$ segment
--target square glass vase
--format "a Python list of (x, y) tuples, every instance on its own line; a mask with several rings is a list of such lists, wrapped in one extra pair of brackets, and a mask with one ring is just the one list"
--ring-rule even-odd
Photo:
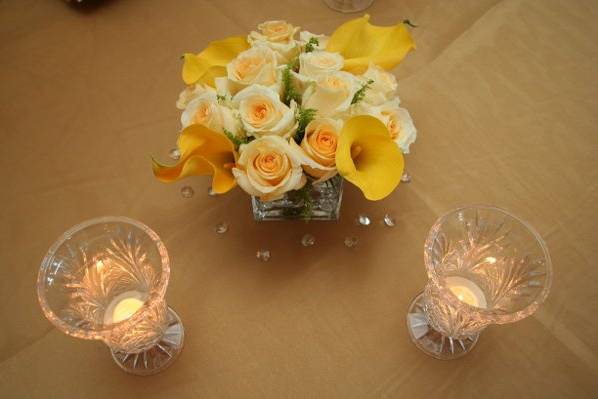
[(259, 221), (304, 220), (310, 220), (333, 221), (339, 219), (342, 198), (343, 186), (343, 179), (339, 174), (325, 181), (314, 185), (308, 182), (304, 188), (299, 190), (294, 190), (287, 193), (281, 199), (270, 201), (263, 201), (256, 197), (252, 196), (252, 205), (254, 220)]

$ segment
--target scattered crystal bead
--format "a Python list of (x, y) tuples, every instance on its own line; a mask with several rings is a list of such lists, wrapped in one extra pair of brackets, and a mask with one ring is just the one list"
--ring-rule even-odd
[(169, 151), (169, 157), (174, 160), (178, 161), (180, 158), (181, 154), (178, 148), (174, 148)]
[(192, 187), (190, 186), (183, 186), (181, 189), (181, 195), (185, 198), (189, 198), (193, 197), (194, 193), (194, 191)]
[(344, 241), (344, 245), (349, 248), (352, 248), (356, 246), (358, 242), (358, 239), (355, 237), (346, 237)]
[(228, 223), (224, 222), (220, 222), (222, 223), (217, 224), (215, 229), (216, 233), (221, 234), (223, 234), (227, 232), (228, 230)]
[(385, 214), (384, 217), (384, 224), (388, 227), (393, 227), (396, 225), (396, 221), (394, 217), (393, 216), (389, 214)]
[(369, 226), (371, 224), (371, 220), (368, 216), (364, 214), (361, 214), (359, 215), (357, 220), (359, 225), (365, 226)]
[(315, 243), (315, 238), (313, 235), (309, 234), (305, 234), (302, 238), (301, 240), (301, 244), (306, 247), (313, 246)]
[(401, 182), (407, 183), (411, 182), (412, 178), (412, 176), (406, 171), (405, 170), (401, 177)]
[(264, 262), (267, 262), (270, 258), (271, 254), (269, 250), (265, 250), (263, 249), (257, 251), (256, 256), (258, 259)]

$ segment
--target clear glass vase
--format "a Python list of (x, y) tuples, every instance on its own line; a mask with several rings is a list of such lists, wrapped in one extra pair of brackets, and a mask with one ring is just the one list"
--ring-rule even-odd
[(110, 347), (114, 360), (126, 372), (141, 375), (154, 374), (169, 366), (177, 357), (183, 346), (184, 330), (179, 316), (167, 306), (164, 298), (170, 273), (169, 257), (165, 247), (156, 233), (141, 223), (124, 217), (104, 217), (83, 222), (64, 233), (51, 247), (42, 262), (38, 276), (37, 289), (39, 302), (46, 317), (61, 331), (77, 338), (101, 340)]
[(454, 359), (468, 353), (477, 342), (480, 332), (490, 324), (503, 324), (515, 322), (533, 314), (548, 295), (552, 279), (551, 261), (544, 241), (530, 225), (504, 210), (489, 206), (472, 206), (454, 210), (439, 218), (433, 226), (425, 243), (424, 258), (429, 281), (423, 292), (411, 302), (407, 316), (407, 324), (411, 339), (420, 350), (438, 359)]
[(308, 183), (303, 189), (291, 191), (285, 194), (283, 198), (272, 201), (263, 201), (256, 197), (252, 197), (252, 207), (255, 221), (271, 221), (300, 219), (309, 220), (338, 220), (340, 213), (342, 199), (343, 185), (343, 180), (341, 176), (337, 175), (323, 182), (316, 184)]

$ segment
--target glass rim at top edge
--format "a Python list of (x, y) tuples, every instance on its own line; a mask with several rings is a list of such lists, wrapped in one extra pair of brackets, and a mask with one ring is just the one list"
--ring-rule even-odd
[[(101, 339), (116, 328), (129, 329), (142, 320), (146, 312), (163, 300), (168, 284), (170, 272), (170, 262), (167, 249), (157, 233), (142, 222), (125, 216), (102, 216), (89, 219), (72, 226), (57, 238), (46, 253), (40, 265), (36, 288), (38, 300), (46, 317), (60, 330), (67, 334), (78, 338), (89, 339)], [(118, 223), (129, 224), (142, 230), (152, 241), (157, 248), (161, 259), (161, 270), (159, 284), (156, 290), (149, 296), (141, 307), (130, 317), (117, 323), (106, 325), (96, 329), (84, 329), (72, 326), (61, 319), (51, 308), (43, 291), (45, 287), (44, 282), (48, 268), (58, 249), (73, 235), (89, 227), (104, 223)]]

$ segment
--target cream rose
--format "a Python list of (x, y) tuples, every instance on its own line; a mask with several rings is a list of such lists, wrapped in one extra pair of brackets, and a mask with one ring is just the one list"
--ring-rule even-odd
[(379, 107), (379, 112), (380, 118), (386, 125), (392, 138), (397, 144), (403, 153), (409, 153), (409, 147), (416, 140), (417, 132), (412, 119), (408, 111), (405, 109), (396, 105), (396, 102), (389, 102)]
[(205, 126), (212, 130), (223, 133), (225, 129), (237, 137), (242, 133), (239, 120), (234, 115), (233, 110), (219, 104), (215, 93), (210, 92), (206, 92), (193, 100), (187, 105), (181, 116), (182, 127), (185, 128), (193, 124), (200, 124)]
[(301, 151), (303, 167), (307, 174), (319, 180), (315, 182), (322, 182), (329, 179), (337, 174), (335, 159), (338, 141), (342, 125), (341, 121), (329, 118), (318, 118), (313, 120), (306, 126), (305, 135), (299, 147), (292, 139), (290, 144)]
[(277, 84), (277, 64), (276, 55), (269, 47), (257, 46), (242, 52), (233, 60), (227, 66), (227, 76), (229, 83), (228, 89), (231, 93), (235, 93), (245, 87), (255, 84), (259, 84), (270, 87)]
[(290, 108), (281, 102), (278, 94), (264, 86), (258, 85), (252, 85), (237, 93), (233, 98), (233, 104), (239, 111), (241, 121), (248, 135), (258, 137), (270, 135), (280, 136), (287, 138), (294, 134), (297, 128), (297, 123), (295, 119), (295, 114), (296, 104), (292, 101)]
[(301, 188), (306, 183), (306, 178), (302, 171), (300, 154), (290, 145), (288, 141), (278, 136), (265, 136), (243, 145), (239, 149), (240, 156), (232, 171), (239, 186), (250, 195), (257, 196), (264, 201), (279, 199), (284, 193)]
[(318, 45), (314, 47), (319, 50), (324, 50), (328, 42), (329, 38), (328, 36), (321, 34), (315, 34), (308, 31), (301, 31), (299, 34), (299, 44), (304, 47), (312, 37), (318, 39)]
[(253, 46), (259, 45), (268, 47), (276, 53), (278, 62), (285, 63), (294, 57), (299, 51), (299, 47), (294, 38), (294, 36), (300, 28), (292, 25), (284, 21), (276, 20), (264, 22), (258, 26), (258, 31), (252, 31), (248, 36), (247, 41)]
[(194, 85), (188, 86), (180, 93), (176, 103), (176, 107), (181, 110), (184, 110), (191, 101), (203, 94), (207, 92), (216, 93), (213, 87), (199, 83)]
[(369, 80), (373, 80), (366, 91), (364, 99), (365, 102), (375, 105), (379, 105), (392, 98), (396, 98), (396, 91), (398, 86), (396, 78), (393, 74), (387, 72), (382, 68), (372, 63), (370, 63), (368, 68), (362, 76), (365, 82)]
[(302, 53), (299, 57), (300, 67), (299, 74), (310, 78), (315, 79), (325, 74), (338, 71), (343, 67), (344, 59), (341, 54), (323, 51), (314, 51), (307, 53)]
[(334, 116), (346, 112), (351, 105), (351, 102), (355, 93), (360, 87), (357, 80), (352, 74), (346, 72), (339, 71), (330, 73), (318, 77), (315, 83), (307, 88), (303, 94), (302, 103), (303, 108), (312, 108), (318, 110), (318, 117), (325, 117)]

